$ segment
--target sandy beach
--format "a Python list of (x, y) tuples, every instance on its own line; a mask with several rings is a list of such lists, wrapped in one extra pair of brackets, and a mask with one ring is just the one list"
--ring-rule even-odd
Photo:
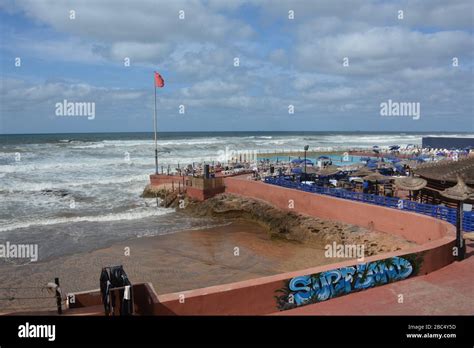
[[(251, 221), (238, 219), (225, 226), (204, 229), (184, 231), (160, 236), (137, 238), (114, 244), (109, 247), (89, 252), (70, 255), (47, 261), (18, 266), (4, 264), (0, 266), (0, 281), (4, 284), (24, 288), (20, 291), (13, 290), (9, 293), (12, 297), (49, 296), (47, 292), (28, 287), (41, 287), (59, 277), (62, 289), (64, 293), (95, 289), (99, 287), (99, 277), (102, 266), (123, 265), (132, 283), (151, 282), (158, 294), (180, 291), (227, 283), (285, 272), (298, 270), (343, 260), (339, 258), (325, 258), (324, 247), (320, 246), (273, 238), (264, 227)], [(11, 300), (2, 302), (2, 312), (14, 309), (32, 309), (42, 306), (54, 308), (55, 304), (54, 300)], [(402, 248), (410, 247), (410, 243), (402, 241), (394, 241), (392, 236), (376, 232), (371, 232), (366, 238), (379, 240), (380, 244), (390, 244)]]

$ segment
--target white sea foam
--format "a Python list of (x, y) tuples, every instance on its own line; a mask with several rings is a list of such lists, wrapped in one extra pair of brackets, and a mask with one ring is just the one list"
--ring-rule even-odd
[(131, 220), (147, 218), (147, 217), (160, 216), (171, 212), (174, 210), (161, 208), (147, 208), (145, 211), (142, 207), (138, 209), (132, 210), (126, 212), (106, 214), (107, 215), (88, 216), (66, 217), (59, 217), (47, 219), (43, 219), (29, 220), (5, 225), (0, 227), (0, 232), (9, 231), (22, 228), (26, 228), (36, 226), (42, 226), (66, 223), (89, 222), (107, 222), (123, 220)]

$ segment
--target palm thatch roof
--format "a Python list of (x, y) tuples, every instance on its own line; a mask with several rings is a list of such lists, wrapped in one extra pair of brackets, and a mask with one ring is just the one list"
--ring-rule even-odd
[[(316, 167), (310, 166), (307, 166), (306, 169), (306, 173), (309, 174), (313, 174), (318, 172), (320, 170)], [(304, 173), (304, 168), (303, 171)]]
[(387, 176), (383, 175), (377, 172), (373, 173), (364, 177), (364, 180), (374, 182), (381, 182), (389, 180), (391, 180), (394, 178)]
[(425, 179), (411, 176), (408, 177), (398, 178), (395, 181), (396, 186), (400, 189), (408, 191), (414, 191), (419, 190), (423, 188), (427, 185), (427, 181)]
[(441, 192), (441, 195), (447, 198), (458, 201), (464, 201), (468, 199), (474, 199), (474, 190), (467, 186), (464, 181), (462, 177), (458, 174), (457, 179), (458, 181), (456, 185), (452, 187), (448, 188)]
[(320, 176), (329, 176), (337, 174), (340, 170), (339, 167), (331, 165), (321, 169), (316, 173)]
[(410, 159), (406, 159), (399, 162), (401, 165), (405, 165), (412, 169), (414, 169), (422, 165), (421, 164), (415, 160)]
[(372, 174), (375, 172), (370, 171), (367, 167), (364, 167), (351, 174), (353, 176), (364, 177)]
[(457, 176), (461, 175), (465, 183), (471, 186), (474, 185), (474, 156), (471, 156), (464, 159), (459, 159), (458, 161), (448, 160), (443, 160), (436, 162), (423, 164), (414, 169), (415, 173), (424, 178), (438, 180), (438, 181), (457, 182)]

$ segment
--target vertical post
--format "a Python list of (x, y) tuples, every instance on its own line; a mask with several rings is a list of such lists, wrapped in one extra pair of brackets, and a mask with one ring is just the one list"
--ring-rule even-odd
[(157, 138), (157, 115), (156, 96), (156, 83), (154, 80), (154, 131), (155, 151), (155, 174), (158, 174), (158, 157)]
[(62, 307), (61, 294), (60, 289), (59, 278), (55, 278), (55, 283), (57, 286), (55, 292), (56, 290), (56, 296), (57, 308), (58, 314), (62, 314)]
[(463, 203), (464, 202), (460, 201), (458, 203), (458, 207), (456, 223), (456, 243), (458, 250), (458, 260), (463, 260), (465, 255), (465, 248), (462, 231), (462, 227), (463, 207)]
[(305, 180), (306, 182), (306, 165), (307, 167), (306, 158), (306, 148), (304, 154), (305, 161), (304, 166)]

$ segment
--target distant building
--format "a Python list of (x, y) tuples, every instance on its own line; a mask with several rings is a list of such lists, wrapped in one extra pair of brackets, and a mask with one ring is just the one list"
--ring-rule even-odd
[(422, 137), (422, 147), (425, 148), (450, 149), (454, 148), (459, 149), (464, 149), (468, 147), (474, 148), (474, 138), (454, 137)]

